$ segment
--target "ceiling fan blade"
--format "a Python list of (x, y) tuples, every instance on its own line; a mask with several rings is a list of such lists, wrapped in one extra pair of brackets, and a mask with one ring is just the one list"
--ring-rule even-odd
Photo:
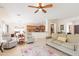
[(38, 8), (34, 13), (36, 13), (40, 10)]
[(27, 7), (37, 8), (39, 7), (33, 6), (29, 6)]
[(47, 13), (47, 11), (42, 8), (42, 11), (45, 13)]
[(53, 6), (52, 4), (47, 4), (49, 5), (42, 6), (42, 8), (49, 8)]

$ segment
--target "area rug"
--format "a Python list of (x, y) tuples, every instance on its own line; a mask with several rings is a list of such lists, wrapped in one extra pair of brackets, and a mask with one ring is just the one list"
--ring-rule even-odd
[(22, 49), (22, 56), (58, 56), (58, 54), (56, 54), (53, 50), (52, 52), (49, 48), (48, 50), (46, 46), (34, 46), (30, 45), (28, 46), (24, 49)]

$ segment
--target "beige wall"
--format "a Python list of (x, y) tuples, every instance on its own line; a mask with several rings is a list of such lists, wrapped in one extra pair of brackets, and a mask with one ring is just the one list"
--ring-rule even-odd
[[(34, 13), (35, 9), (26, 7), (26, 6), (30, 5), (34, 5), (32, 4), (21, 4), (23, 3), (19, 4), (16, 3), (12, 4), (14, 3), (10, 4), (4, 4), (6, 3), (2, 4), (4, 8), (0, 8), (0, 22), (5, 21), (5, 24), (6, 22), (9, 26), (9, 30), (10, 28), (9, 32), (12, 33), (13, 32), (16, 25), (19, 26), (23, 26), (25, 30), (26, 28), (25, 24), (26, 25), (30, 23), (36, 23), (37, 25), (40, 24), (45, 24), (46, 19), (48, 19), (48, 22), (46, 26), (47, 26), (46, 29), (46, 30), (50, 35), (50, 24), (52, 23), (56, 24), (56, 31), (54, 32), (59, 32), (60, 30), (60, 26), (61, 24), (65, 24), (65, 26), (68, 22), (69, 23), (73, 21), (71, 20), (78, 20), (79, 18), (79, 17), (75, 17), (79, 15), (79, 7), (78, 9), (79, 5), (79, 4), (72, 4), (68, 3), (70, 4), (57, 3), (54, 5), (57, 5), (53, 8), (47, 9), (47, 13), (46, 14), (41, 11), (40, 11), (37, 13), (36, 14)], [(74, 22), (76, 23), (73, 22), (74, 24), (78, 24), (79, 21)], [(20, 14), (20, 16), (17, 15)], [(67, 17), (71, 17), (72, 18), (70, 18)], [(67, 19), (65, 18), (69, 18), (68, 19)], [(66, 33), (66, 30), (65, 31)]]
[(68, 33), (69, 31), (69, 26), (71, 26), (71, 28), (70, 29), (72, 34), (74, 34), (74, 25), (79, 25), (79, 19), (78, 21), (79, 17), (73, 17), (75, 18), (71, 17), (73, 18), (64, 19), (60, 20), (61, 19), (57, 20), (53, 20), (55, 19), (51, 20), (53, 19), (49, 20), (49, 26), (48, 31), (49, 29), (49, 35), (50, 33), (50, 24), (52, 23), (56, 24), (56, 31), (54, 32), (60, 32), (60, 25), (64, 25), (64, 31), (62, 32)]
[[(13, 33), (14, 32), (14, 28), (17, 26), (21, 26), (22, 27), (26, 30), (26, 25), (29, 24), (33, 24), (40, 25), (38, 24), (42, 25), (40, 24), (45, 24), (45, 18), (46, 20), (45, 16), (42, 16), (43, 14), (40, 15), (40, 14), (35, 15), (37, 14), (31, 14), (31, 15), (28, 13), (24, 13), (24, 12), (19, 14), (21, 14), (21, 16), (17, 16), (17, 15), (19, 12), (17, 13), (16, 11), (12, 12), (11, 10), (9, 11), (8, 9), (8, 11), (4, 8), (0, 8), (0, 24), (3, 23), (10, 25), (9, 26), (9, 33)], [(21, 12), (22, 12), (22, 11), (21, 10)], [(40, 16), (40, 17), (39, 18), (39, 16)]]

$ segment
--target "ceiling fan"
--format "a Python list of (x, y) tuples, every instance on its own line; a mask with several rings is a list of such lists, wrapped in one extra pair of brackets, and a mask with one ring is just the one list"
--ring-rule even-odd
[(38, 6), (33, 6), (29, 5), (28, 7), (37, 8), (37, 10), (33, 13), (37, 13), (40, 9), (45, 13), (47, 13), (47, 11), (43, 8), (49, 8), (53, 6), (52, 4), (44, 5), (43, 7), (42, 3), (39, 3)]

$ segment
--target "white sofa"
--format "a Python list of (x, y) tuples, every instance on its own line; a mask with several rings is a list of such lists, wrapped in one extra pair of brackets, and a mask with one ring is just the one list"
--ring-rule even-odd
[[(57, 34), (53, 33), (52, 36), (52, 38), (48, 39), (47, 40), (46, 44), (59, 50), (63, 52), (69, 54), (67, 55), (79, 56), (79, 44), (78, 46), (79, 40), (79, 34), (71, 35), (73, 34), (66, 34), (68, 35), (64, 34)], [(66, 38), (66, 42), (62, 42), (58, 40), (58, 37), (65, 37)]]
[(6, 40), (6, 45), (5, 43), (4, 48), (11, 48), (17, 46), (17, 41), (16, 37), (11, 37), (10, 34), (3, 34), (2, 37), (3, 40)]

